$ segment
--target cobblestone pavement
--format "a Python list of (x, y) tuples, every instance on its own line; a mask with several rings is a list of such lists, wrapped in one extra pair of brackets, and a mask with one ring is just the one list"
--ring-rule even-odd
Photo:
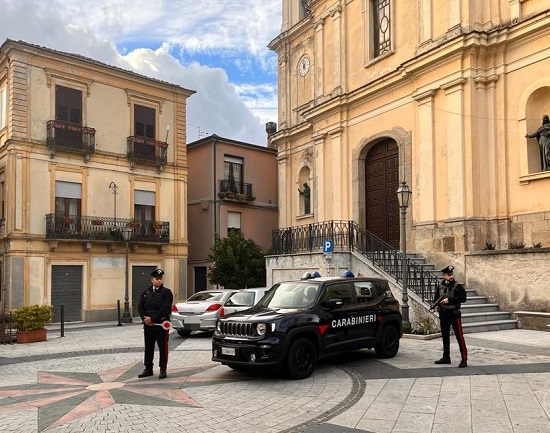
[(143, 369), (141, 325), (131, 324), (120, 327), (110, 323), (97, 326), (86, 324), (66, 326), (64, 338), (57, 327), (50, 327), (47, 342), (0, 345), (0, 430), (10, 432), (108, 432), (228, 432), (251, 433), (265, 432), (350, 433), (368, 432), (385, 433), (521, 433), (550, 432), (550, 333), (522, 330), (491, 332), (465, 335), (469, 351), (469, 367), (457, 369), (459, 358), (456, 342), (452, 342), (453, 365), (435, 366), (432, 361), (441, 356), (441, 340), (402, 339), (399, 354), (393, 359), (379, 361), (371, 350), (363, 350), (323, 360), (310, 378), (296, 382), (274, 374), (237, 372), (211, 361), (209, 335), (199, 334), (183, 339), (171, 333), (168, 379), (159, 381), (157, 376), (137, 380), (137, 374)]

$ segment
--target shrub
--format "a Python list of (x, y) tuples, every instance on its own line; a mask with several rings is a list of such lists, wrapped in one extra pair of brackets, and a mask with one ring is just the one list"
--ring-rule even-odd
[(521, 249), (525, 248), (525, 243), (521, 242), (512, 242), (509, 244), (509, 248), (512, 249)]
[(42, 329), (48, 323), (52, 320), (53, 314), (53, 307), (50, 305), (45, 305), (41, 306), (36, 304), (35, 305), (25, 306), (19, 308), (14, 312), (12, 316), (14, 328), (15, 328), (19, 331), (29, 331)]
[(432, 317), (427, 315), (422, 315), (414, 324), (412, 332), (413, 334), (424, 335), (428, 335), (437, 333), (438, 331), (437, 325)]

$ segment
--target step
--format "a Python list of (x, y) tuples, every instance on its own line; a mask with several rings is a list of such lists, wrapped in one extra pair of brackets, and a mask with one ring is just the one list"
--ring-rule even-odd
[(461, 307), (463, 314), (470, 313), (477, 313), (494, 312), (499, 311), (498, 308), (498, 304), (482, 303), (477, 304), (473, 304), (467, 303), (469, 304), (462, 304)]
[(511, 316), (509, 312), (494, 311), (494, 312), (469, 313), (462, 313), (462, 322), (463, 324), (476, 322), (493, 321), (505, 320), (510, 319)]
[(517, 329), (517, 321), (511, 319), (509, 320), (501, 320), (482, 322), (464, 323), (462, 327), (465, 334), (471, 333), (482, 332), (497, 331), (502, 330)]
[[(464, 307), (468, 305), (487, 304), (487, 297), (467, 294), (467, 302), (461, 305)], [(490, 304), (493, 305), (498, 305), (496, 304)]]

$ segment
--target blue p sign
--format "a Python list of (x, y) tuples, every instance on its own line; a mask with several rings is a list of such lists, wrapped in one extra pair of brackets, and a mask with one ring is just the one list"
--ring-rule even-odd
[(324, 241), (323, 246), (323, 252), (326, 253), (332, 253), (333, 251), (333, 241), (332, 239), (328, 239)]

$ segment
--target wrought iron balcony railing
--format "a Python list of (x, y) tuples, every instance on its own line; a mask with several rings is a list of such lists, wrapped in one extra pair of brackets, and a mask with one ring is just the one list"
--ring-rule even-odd
[(229, 199), (233, 199), (241, 201), (251, 201), (255, 200), (252, 191), (252, 184), (248, 183), (237, 182), (233, 180), (229, 179), (224, 179), (219, 181), (219, 189), (218, 196), (223, 199), (225, 198)]
[(46, 214), (46, 238), (54, 240), (63, 240), (68, 239), (92, 241), (119, 241), (123, 240), (122, 233), (122, 228), (127, 227), (132, 227), (132, 235), (129, 241), (131, 243), (147, 242), (152, 243), (169, 243), (170, 234), (168, 222), (158, 221), (136, 221), (128, 219), (73, 215), (67, 217), (62, 215), (50, 214)]
[[(277, 229), (272, 232), (272, 254), (289, 254), (303, 252), (314, 252), (323, 251), (324, 240), (332, 239), (335, 251), (357, 251), (366, 257), (376, 266), (395, 278), (397, 282), (402, 281), (402, 252), (396, 249), (371, 233), (363, 229), (353, 221), (328, 221), (299, 226)], [(419, 295), (424, 301), (431, 302), (439, 277), (425, 268), (410, 257), (406, 257), (407, 285), (408, 289)]]
[(167, 163), (167, 151), (168, 145), (167, 143), (148, 138), (135, 136), (129, 136), (127, 139), (127, 154), (130, 161), (138, 161), (144, 163), (150, 163), (162, 166)]
[(59, 150), (70, 151), (89, 154), (95, 151), (95, 129), (78, 124), (64, 121), (54, 120), (47, 121), (47, 146), (52, 151)]

